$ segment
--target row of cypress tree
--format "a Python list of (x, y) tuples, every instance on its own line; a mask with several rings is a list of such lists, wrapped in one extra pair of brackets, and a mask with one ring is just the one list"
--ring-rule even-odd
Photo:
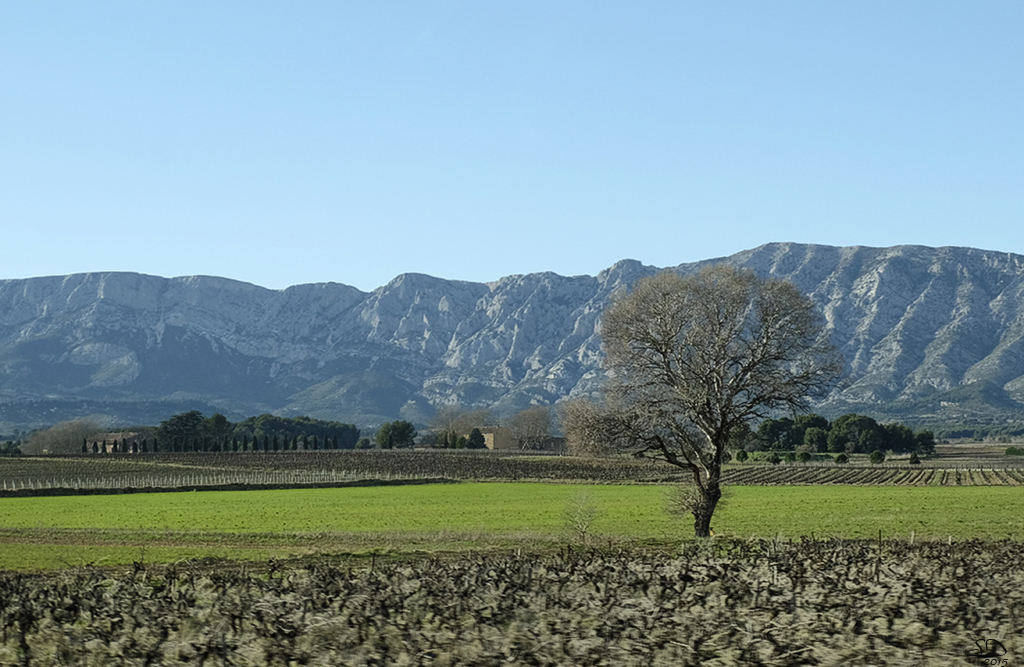
[(316, 436), (265, 436), (261, 439), (255, 436), (250, 440), (249, 435), (243, 435), (241, 440), (234, 436), (214, 437), (179, 438), (159, 440), (157, 438), (128, 441), (124, 439), (111, 441), (95, 441), (90, 444), (87, 438), (83, 440), (81, 452), (97, 454), (112, 453), (187, 452), (235, 452), (336, 450), (340, 448), (338, 436), (320, 438)]

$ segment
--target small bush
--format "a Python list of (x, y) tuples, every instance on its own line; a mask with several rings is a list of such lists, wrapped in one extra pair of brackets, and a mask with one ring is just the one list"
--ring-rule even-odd
[(749, 456), (745, 450), (741, 450), (737, 452), (735, 457), (736, 461), (742, 463), (748, 460)]
[(885, 462), (885, 454), (880, 450), (875, 450), (870, 454), (869, 459), (872, 464), (879, 464)]
[(1024, 448), (1016, 447), (1011, 446), (1006, 449), (1006, 455), (1013, 456), (1024, 456)]
[(848, 456), (844, 453), (839, 453), (835, 458), (835, 464), (846, 464), (849, 460)]
[(804, 451), (797, 454), (797, 460), (802, 463), (809, 462), (812, 458), (810, 452)]
[(921, 462), (917, 452), (912, 452), (909, 460), (909, 464), (914, 465), (919, 465)]
[(768, 458), (769, 463), (773, 465), (780, 464), (781, 460), (777, 452), (772, 452)]
[(600, 510), (585, 490), (579, 492), (568, 501), (563, 511), (563, 516), (566, 526), (575, 533), (580, 542), (587, 544), (589, 540), (590, 528), (593, 523), (600, 515)]
[(796, 458), (793, 452), (785, 452), (782, 457), (785, 462), (790, 463), (795, 462)]

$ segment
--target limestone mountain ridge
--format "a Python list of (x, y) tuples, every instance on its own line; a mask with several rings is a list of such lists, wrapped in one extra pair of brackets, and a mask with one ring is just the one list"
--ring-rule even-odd
[[(339, 283), (304, 284), (277, 291), (225, 278), (201, 276), (168, 278), (132, 273), (94, 273), (0, 281), (0, 434), (79, 416), (96, 416), (111, 424), (155, 423), (180, 410), (220, 411), (234, 419), (264, 412), (348, 421), (364, 428), (402, 417), (423, 425), (441, 404), (492, 408), (500, 417), (534, 403), (547, 404), (596, 392), (603, 378), (599, 320), (613, 293), (660, 269), (625, 259), (594, 276), (562, 276), (550, 272), (508, 276), (487, 284), (447, 280), (420, 274), (403, 274), (370, 293)], [(829, 333), (846, 360), (846, 377), (834, 393), (816, 408), (831, 416), (851, 411), (911, 421), (973, 418), (1024, 420), (1024, 256), (972, 248), (908, 246), (881, 248), (772, 243), (728, 256), (668, 268), (687, 274), (715, 261), (751, 269), (760, 276), (789, 279), (821, 309)]]

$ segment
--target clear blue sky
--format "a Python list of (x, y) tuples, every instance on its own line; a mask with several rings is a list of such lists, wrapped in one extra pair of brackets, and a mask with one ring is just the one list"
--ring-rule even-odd
[(407, 271), (478, 282), (542, 270), (591, 275), (626, 257), (659, 267), (725, 255), (772, 241), (857, 245), (963, 245), (1024, 254), (1024, 2), (477, 2), (132, 2), (5, 2), (0, 11), (0, 279), (118, 269), (162, 275), (221, 275), (274, 288), (333, 280), (370, 290)]

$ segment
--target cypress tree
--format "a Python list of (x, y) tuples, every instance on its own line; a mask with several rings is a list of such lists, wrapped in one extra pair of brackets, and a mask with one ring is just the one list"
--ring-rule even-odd
[(313, 448), (314, 450), (319, 449), (319, 441), (317, 435), (313, 435)]
[(270, 447), (270, 441), (269, 436), (265, 434), (263, 440), (263, 450), (264, 452), (269, 451)]
[(247, 434), (243, 434), (242, 450), (243, 452), (247, 450), (248, 448), (248, 436)]
[(98, 443), (94, 441), (92, 448), (92, 452), (93, 454), (97, 454), (99, 450)]
[(333, 442), (332, 447), (333, 450), (338, 450), (339, 448), (338, 436), (336, 433), (333, 438)]

